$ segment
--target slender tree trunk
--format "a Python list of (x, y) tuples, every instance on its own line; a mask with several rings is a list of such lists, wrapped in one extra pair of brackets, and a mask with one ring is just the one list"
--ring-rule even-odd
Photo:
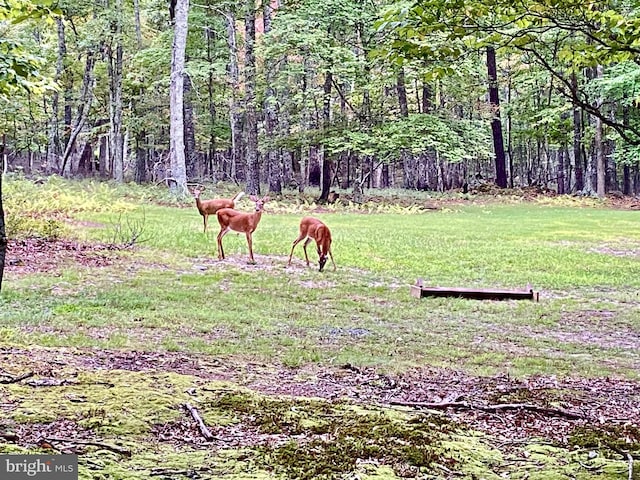
[[(328, 199), (331, 187), (332, 179), (331, 175), (333, 163), (327, 154), (325, 149), (323, 149), (322, 162), (322, 185), (321, 194), (318, 201), (322, 202), (326, 202)], [(331, 71), (327, 71), (325, 74), (325, 80), (323, 90), (323, 129), (327, 130), (330, 125), (331, 99), (333, 76)]]
[(227, 23), (227, 31), (229, 51), (229, 55), (228, 76), (230, 84), (229, 106), (230, 118), (231, 148), (231, 176), (234, 180), (239, 174), (243, 176), (244, 166), (242, 162), (243, 156), (242, 127), (242, 110), (238, 96), (241, 90), (241, 86), (239, 77), (238, 54), (235, 25), (235, 18), (231, 12), (224, 15)]
[(133, 0), (134, 12), (134, 18), (136, 37), (136, 41), (138, 50), (142, 49), (143, 44), (142, 43), (141, 25), (140, 16), (140, 9), (139, 0)]
[[(58, 90), (54, 90), (52, 97), (52, 105), (49, 129), (46, 169), (47, 174), (54, 170), (54, 166), (58, 167), (58, 160), (60, 152), (60, 140), (58, 127), (59, 115), (59, 95)], [(66, 55), (65, 27), (62, 17), (58, 16), (56, 19), (58, 38), (58, 53), (56, 65), (55, 82), (59, 84), (64, 72), (64, 62)]]
[[(215, 167), (216, 146), (215, 124), (216, 120), (216, 107), (214, 93), (215, 76), (213, 68), (211, 69), (208, 78), (208, 111), (210, 119), (209, 143), (207, 168), (205, 168), (205, 173), (211, 176), (215, 179), (214, 171)], [(212, 43), (213, 37), (211, 28), (206, 27), (205, 31), (207, 44), (207, 59), (209, 63), (213, 63)]]
[(405, 74), (403, 69), (401, 69), (397, 76), (396, 85), (400, 114), (400, 116), (404, 118), (408, 117), (408, 105), (406, 89), (405, 78)]
[(87, 56), (83, 80), (83, 84), (77, 118), (69, 136), (62, 158), (62, 163), (59, 174), (64, 175), (66, 166), (78, 136), (84, 126), (92, 105), (93, 95), (93, 86), (94, 82), (93, 75), (93, 71), (95, 64), (95, 57), (93, 51), (87, 51)]
[[(574, 129), (573, 146), (574, 165), (575, 187), (576, 191), (580, 191), (584, 190), (584, 170), (581, 150), (582, 140), (582, 110), (578, 105), (574, 105), (573, 110), (573, 125)], [(577, 83), (577, 76), (573, 73), (571, 80), (574, 91), (577, 91), (578, 86)]]
[(135, 138), (136, 148), (136, 159), (135, 178), (135, 182), (139, 184), (146, 182), (147, 178), (147, 159), (146, 136), (146, 130), (142, 130), (137, 133)]
[(4, 142), (0, 149), (0, 293), (2, 288), (2, 283), (4, 271), (6, 255), (8, 241), (6, 235), (5, 219), (3, 206), (2, 183), (4, 172)]
[(422, 88), (422, 113), (430, 113), (433, 108), (433, 94), (432, 90), (431, 85), (427, 83), (423, 83)]
[[(264, 113), (264, 127), (268, 143), (272, 143), (278, 130), (277, 101), (277, 95), (273, 85), (273, 76), (270, 69), (267, 69), (266, 76), (266, 87), (265, 98), (263, 107)], [(283, 164), (280, 150), (270, 146), (266, 153), (266, 158), (268, 174), (269, 191), (278, 194), (282, 193)], [(273, 10), (269, 0), (263, 3), (263, 12), (264, 34), (268, 34), (271, 29), (271, 22)]]
[(495, 113), (491, 122), (494, 149), (496, 181), (497, 186), (503, 188), (507, 188), (506, 162), (500, 113), (499, 94), (497, 76), (496, 54), (494, 48), (489, 46), (486, 51), (487, 59), (487, 66), (489, 86), (489, 98), (490, 106)]
[(562, 145), (557, 153), (557, 172), (556, 176), (557, 186), (557, 194), (561, 195), (565, 194), (565, 158), (566, 146)]
[(245, 133), (247, 141), (246, 148), (247, 174), (247, 191), (251, 194), (257, 195), (260, 194), (260, 172), (258, 160), (258, 130), (256, 108), (256, 96), (255, 92), (256, 84), (256, 62), (254, 49), (255, 45), (255, 0), (246, 0), (245, 34)]
[[(604, 148), (603, 133), (603, 124), (600, 117), (596, 117), (594, 144), (596, 159), (596, 192), (599, 197), (604, 198), (606, 191), (606, 164)], [(603, 75), (603, 70), (602, 66), (597, 66), (595, 69), (596, 78), (601, 78)], [(598, 100), (598, 108), (602, 107), (602, 100)]]
[(191, 92), (192, 88), (191, 78), (186, 74), (184, 77), (184, 127), (186, 172), (187, 178), (196, 178), (198, 169), (197, 162), (195, 131), (193, 109), (193, 104)]
[[(414, 188), (416, 183), (415, 178), (416, 169), (415, 168), (416, 164), (415, 159), (412, 153), (403, 149), (400, 153), (400, 158), (402, 159), (403, 171), (403, 187), (409, 189)], [(402, 69), (398, 75), (396, 81), (396, 88), (398, 96), (399, 109), (401, 117), (406, 118), (409, 114), (404, 71)]]
[(176, 0), (175, 5), (174, 40), (173, 38), (170, 84), (170, 146), (171, 174), (173, 179), (172, 190), (176, 195), (187, 195), (184, 135), (184, 77), (186, 44), (188, 29), (188, 20), (189, 0)]
[(108, 65), (110, 84), (110, 138), (114, 180), (119, 183), (124, 182), (124, 145), (122, 127), (123, 108), (122, 101), (122, 82), (123, 60), (123, 48), (119, 39), (121, 27), (119, 22), (117, 22), (116, 35), (115, 59), (112, 51), (109, 52), (109, 58)]

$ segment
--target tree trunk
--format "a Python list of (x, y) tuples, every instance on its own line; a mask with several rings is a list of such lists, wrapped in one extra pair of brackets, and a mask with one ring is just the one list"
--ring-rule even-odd
[(193, 104), (191, 92), (192, 88), (191, 78), (186, 74), (184, 77), (184, 127), (186, 172), (187, 178), (192, 179), (198, 175), (197, 156), (196, 147), (195, 130), (193, 110)]
[(137, 132), (135, 141), (136, 145), (136, 159), (135, 178), (135, 182), (139, 184), (146, 182), (147, 178), (147, 160), (146, 137), (146, 130), (142, 130)]
[(93, 71), (95, 64), (94, 51), (87, 51), (87, 56), (83, 80), (83, 84), (77, 118), (69, 136), (62, 158), (62, 163), (59, 174), (63, 176), (67, 163), (72, 152), (77, 138), (84, 126), (92, 105), (93, 94), (92, 93), (94, 80), (93, 77)]
[(408, 117), (408, 106), (406, 90), (404, 69), (401, 69), (397, 76), (396, 84), (396, 88), (398, 97), (398, 101), (400, 112), (400, 117)]
[(565, 158), (566, 146), (562, 145), (557, 153), (557, 172), (556, 176), (557, 186), (557, 194), (561, 195), (565, 194)]
[[(596, 193), (600, 198), (604, 198), (606, 193), (606, 164), (604, 148), (603, 133), (603, 124), (600, 117), (596, 117), (594, 144), (596, 159)], [(602, 66), (596, 66), (596, 77), (600, 79), (603, 75), (603, 70)], [(603, 102), (599, 99), (597, 107), (601, 108)]]
[(122, 129), (122, 114), (123, 110), (122, 101), (122, 82), (123, 60), (123, 48), (119, 41), (120, 21), (116, 29), (117, 40), (115, 50), (115, 59), (112, 51), (109, 51), (109, 57), (108, 66), (110, 85), (110, 134), (111, 150), (113, 169), (113, 177), (116, 182), (120, 183), (124, 182), (124, 145)]
[[(327, 201), (329, 196), (332, 180), (331, 176), (332, 168), (332, 161), (326, 153), (326, 151), (323, 147), (322, 164), (322, 185), (321, 194), (318, 201), (323, 203)], [(331, 98), (333, 76), (331, 71), (327, 71), (325, 74), (325, 80), (323, 90), (323, 129), (327, 130), (330, 126)]]
[[(58, 127), (59, 115), (59, 95), (58, 90), (54, 90), (52, 97), (52, 106), (49, 131), (47, 154), (47, 160), (45, 169), (47, 173), (51, 173), (54, 169), (58, 167), (58, 160), (60, 152), (60, 140)], [(58, 53), (56, 65), (56, 71), (54, 81), (59, 85), (64, 71), (64, 62), (66, 54), (65, 28), (63, 18), (57, 15), (56, 19), (58, 38)]]
[(247, 174), (247, 189), (248, 193), (256, 195), (260, 194), (260, 173), (258, 161), (258, 130), (256, 108), (256, 96), (255, 92), (256, 84), (256, 62), (254, 50), (255, 44), (255, 0), (246, 0), (245, 34), (245, 133), (247, 141), (246, 148)]
[[(573, 121), (574, 133), (573, 144), (574, 164), (575, 186), (576, 191), (580, 191), (584, 190), (584, 172), (581, 149), (582, 141), (582, 110), (578, 105), (574, 105), (573, 110)], [(577, 91), (578, 87), (576, 74), (572, 74), (571, 80), (574, 91)]]
[(7, 247), (7, 242), (5, 220), (3, 206), (2, 183), (4, 168), (4, 143), (0, 149), (0, 292), (1, 292)]
[[(208, 85), (208, 110), (210, 121), (208, 157), (208, 161), (205, 169), (205, 173), (215, 179), (217, 179), (214, 173), (215, 168), (216, 144), (215, 126), (216, 116), (216, 109), (214, 93), (215, 75), (214, 71), (212, 68), (209, 73), (207, 87)], [(207, 60), (210, 64), (213, 63), (212, 41), (213, 37), (212, 31), (208, 26), (205, 30), (207, 45)]]
[[(400, 156), (403, 166), (403, 187), (409, 189), (415, 187), (415, 159), (411, 151), (403, 150), (400, 152)], [(402, 69), (398, 75), (396, 81), (396, 88), (398, 95), (399, 108), (401, 117), (407, 118), (409, 113), (406, 91), (406, 87), (404, 71)]]
[[(264, 124), (265, 132), (268, 144), (273, 144), (278, 128), (277, 103), (277, 97), (276, 92), (272, 85), (273, 81), (271, 69), (267, 69), (265, 74), (266, 78), (266, 87), (265, 98), (263, 107), (264, 111)], [(266, 158), (268, 177), (269, 191), (278, 194), (282, 194), (282, 187), (283, 169), (282, 158), (279, 150), (273, 147), (269, 146), (266, 154)], [(271, 29), (271, 22), (273, 10), (269, 0), (266, 0), (263, 6), (263, 13), (264, 35), (268, 34)]]
[(188, 20), (189, 0), (176, 0), (175, 9), (174, 40), (173, 38), (170, 84), (170, 146), (171, 174), (173, 181), (171, 188), (175, 195), (187, 195), (184, 135), (184, 97), (184, 77), (186, 44), (188, 29)]
[(422, 88), (422, 113), (430, 113), (433, 108), (433, 104), (432, 97), (433, 95), (431, 87), (428, 83), (423, 83)]
[(138, 50), (142, 49), (142, 39), (141, 28), (140, 13), (140, 9), (139, 0), (133, 0), (134, 10), (134, 18), (136, 37), (136, 41)]
[(490, 107), (494, 113), (491, 123), (495, 158), (495, 167), (496, 185), (501, 188), (507, 188), (506, 162), (500, 113), (500, 108), (497, 75), (496, 54), (494, 48), (489, 46), (486, 51), (488, 79), (489, 85), (489, 97)]
[(225, 14), (227, 25), (229, 55), (228, 76), (230, 84), (229, 106), (230, 118), (231, 148), (231, 170), (230, 175), (235, 180), (239, 175), (244, 177), (244, 165), (242, 164), (243, 154), (242, 129), (242, 109), (238, 97), (241, 87), (239, 76), (237, 40), (236, 42), (235, 18), (231, 12)]

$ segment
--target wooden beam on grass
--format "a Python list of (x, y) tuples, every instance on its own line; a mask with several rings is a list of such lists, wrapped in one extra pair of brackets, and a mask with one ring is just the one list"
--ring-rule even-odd
[(417, 298), (421, 298), (430, 296), (439, 297), (454, 297), (481, 300), (501, 300), (512, 299), (521, 300), (526, 299), (528, 300), (539, 301), (539, 292), (535, 292), (532, 288), (528, 287), (523, 290), (484, 289), (452, 287), (438, 287), (424, 286), (422, 280), (418, 279), (415, 285), (411, 285), (411, 295)]

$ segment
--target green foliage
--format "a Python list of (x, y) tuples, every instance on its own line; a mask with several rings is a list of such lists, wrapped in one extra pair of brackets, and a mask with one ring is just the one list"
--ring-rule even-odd
[[(115, 212), (121, 214), (137, 208), (133, 202), (147, 201), (151, 199), (158, 201), (175, 202), (164, 189), (143, 188), (132, 185), (124, 187), (109, 183), (89, 181), (82, 183), (69, 182), (58, 177), (52, 176), (41, 182), (34, 182), (10, 176), (3, 181), (3, 196), (6, 219), (7, 236), (13, 238), (21, 238), (35, 236), (50, 239), (54, 239), (68, 233), (69, 227), (64, 221), (81, 212)], [(139, 224), (125, 222), (125, 225), (134, 226), (134, 230), (139, 231)], [(125, 237), (133, 233), (125, 228)], [(117, 238), (122, 241), (121, 235)]]
[(481, 122), (444, 118), (434, 115), (414, 115), (384, 124), (367, 131), (336, 130), (325, 136), (322, 141), (330, 154), (335, 155), (345, 152), (350, 152), (365, 156), (375, 156), (383, 159), (396, 158), (400, 152), (407, 151), (417, 155), (434, 153), (440, 155), (442, 159), (453, 163), (468, 159), (476, 159), (489, 158), (491, 154), (488, 132)]
[(0, 5), (0, 20), (1, 24), (0, 45), (0, 96), (5, 97), (14, 92), (21, 89), (32, 91), (36, 91), (50, 86), (46, 78), (42, 76), (40, 70), (43, 60), (26, 47), (24, 42), (20, 36), (16, 36), (17, 25), (32, 19), (46, 18), (55, 12), (51, 9), (54, 4), (54, 0), (34, 0), (30, 1), (18, 0), (4, 0)]

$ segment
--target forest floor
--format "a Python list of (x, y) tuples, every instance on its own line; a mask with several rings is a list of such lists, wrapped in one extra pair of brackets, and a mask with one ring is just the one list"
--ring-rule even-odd
[[(129, 458), (136, 452), (135, 442), (122, 432), (136, 429), (123, 420), (125, 430), (116, 429), (119, 416), (134, 408), (129, 395), (142, 403), (153, 390), (162, 399), (150, 401), (143, 412), (133, 412), (146, 425), (143, 443), (155, 452), (206, 451), (271, 448), (259, 458), (280, 459), (281, 468), (252, 458), (247, 471), (237, 471), (220, 459), (159, 463), (155, 460), (122, 467), (139, 469), (136, 478), (259, 478), (250, 468), (295, 478), (640, 478), (640, 381), (607, 378), (558, 378), (542, 374), (523, 380), (505, 376), (479, 377), (452, 370), (431, 367), (414, 369), (398, 374), (384, 374), (371, 367), (306, 365), (294, 368), (273, 364), (246, 362), (239, 358), (220, 360), (203, 355), (168, 352), (147, 352), (72, 348), (0, 347), (0, 448), (3, 440), (18, 448), (81, 454), (90, 448), (112, 451), (113, 460), (93, 459), (84, 478), (128, 478), (117, 469), (118, 457)], [(487, 451), (476, 455), (498, 457), (477, 461), (485, 467), (466, 465), (475, 454), (457, 456), (440, 445), (438, 453), (419, 451), (427, 457), (407, 463), (394, 460), (387, 444), (379, 447), (388, 450), (365, 461), (371, 465), (338, 465), (326, 454), (320, 455), (315, 438), (326, 440), (328, 433), (281, 423), (282, 410), (260, 403), (273, 398), (292, 398), (284, 411), (326, 408), (298, 402), (319, 400), (329, 405), (345, 403), (406, 415), (407, 423), (424, 414), (435, 432), (448, 422), (480, 436)], [(5, 272), (15, 275), (29, 275), (53, 271), (70, 261), (92, 268), (112, 263), (109, 245), (82, 244), (69, 240), (48, 241), (31, 239), (10, 242)], [(186, 407), (191, 399), (197, 406), (201, 394), (215, 391), (216, 407), (229, 406), (235, 400), (229, 396), (248, 391), (256, 394), (253, 412), (234, 405), (236, 421), (223, 421), (210, 426), (209, 437)], [(300, 465), (282, 449), (288, 440), (302, 438), (314, 447), (308, 451), (294, 450)], [(613, 208), (640, 209), (638, 200), (613, 197), (608, 200)], [(96, 390), (113, 390), (120, 403), (109, 404)], [(212, 403), (201, 403), (206, 423), (211, 423)], [(5, 420), (17, 407), (26, 421)], [(389, 462), (394, 468), (386, 474), (379, 467)], [(139, 372), (152, 380), (150, 385), (140, 381)], [(326, 417), (343, 415), (327, 408)], [(138, 390), (123, 394), (123, 384)], [(174, 410), (172, 416), (152, 410)], [(328, 465), (311, 468), (303, 462)], [(248, 460), (244, 453), (235, 459)], [(346, 423), (330, 432), (336, 434)], [(185, 410), (176, 417), (175, 410)]]

